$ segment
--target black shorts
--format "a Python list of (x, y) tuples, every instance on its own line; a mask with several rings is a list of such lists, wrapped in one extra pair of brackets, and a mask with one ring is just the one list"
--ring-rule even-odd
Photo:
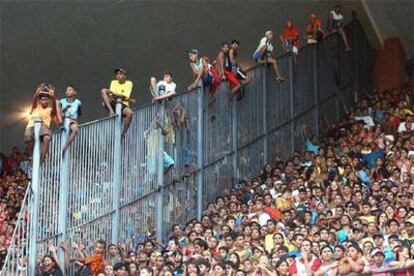
[[(110, 104), (112, 108), (114, 111), (115, 113), (116, 111), (116, 103), (118, 102), (114, 101), (111, 101)], [(121, 111), (122, 111), (126, 108), (129, 106), (127, 106), (123, 103), (121, 103), (122, 105)]]
[(245, 80), (247, 79), (247, 75), (242, 69), (238, 68), (236, 70), (236, 75), (239, 80)]

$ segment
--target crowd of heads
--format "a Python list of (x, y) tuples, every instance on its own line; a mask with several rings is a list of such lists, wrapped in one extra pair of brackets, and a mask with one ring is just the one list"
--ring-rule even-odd
[(14, 229), (25, 193), (29, 181), (28, 176), (30, 172), (31, 162), (27, 153), (23, 152), (22, 153), (18, 147), (13, 147), (12, 152), (9, 154), (0, 153), (0, 267), (1, 267), (12, 239)]
[[(390, 91), (374, 91), (355, 105), (339, 123), (327, 130), (321, 140), (306, 134), (303, 152), (296, 152), (287, 160), (265, 165), (257, 177), (241, 181), (207, 205), (200, 220), (193, 219), (185, 225), (174, 225), (165, 243), (158, 242), (152, 237), (128, 249), (123, 245), (107, 245), (102, 241), (98, 242), (95, 252), (85, 260), (94, 275), (238, 275), (358, 275), (366, 273), (378, 273), (382, 269), (394, 269), (396, 276), (414, 272), (414, 127), (413, 95), (411, 89), (394, 89)], [(97, 262), (96, 255), (102, 256)]]

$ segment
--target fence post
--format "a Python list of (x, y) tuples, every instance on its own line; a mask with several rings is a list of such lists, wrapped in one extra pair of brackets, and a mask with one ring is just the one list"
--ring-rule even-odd
[(237, 113), (237, 102), (235, 98), (233, 96), (232, 105), (231, 115), (232, 119), (232, 130), (231, 134), (232, 140), (232, 158), (233, 184), (238, 181), (238, 177), (238, 166), (237, 168), (238, 160), (238, 135), (237, 126), (238, 122)]
[(293, 80), (293, 65), (294, 67), (293, 60), (293, 55), (294, 55), (293, 51), (290, 51), (289, 56), (289, 84), (290, 88), (289, 90), (290, 96), (289, 94), (290, 100), (290, 120), (291, 118), (290, 125), (290, 132), (291, 150), (291, 154), (294, 152), (295, 148), (295, 142), (294, 144), (295, 138), (295, 123), (294, 119), (295, 115), (294, 108), (294, 101)]
[(200, 221), (202, 215), (203, 203), (203, 193), (204, 171), (204, 152), (203, 148), (204, 144), (203, 145), (204, 131), (204, 90), (202, 86), (199, 86), (197, 93), (197, 107), (198, 105), (197, 114), (197, 119), (198, 117), (197, 126), (197, 166), (198, 170), (197, 177), (197, 217)]
[[(66, 242), (67, 238), (66, 236), (67, 218), (67, 212), (68, 192), (69, 170), (69, 147), (64, 154), (62, 154), (60, 173), (59, 180), (60, 185), (59, 190), (59, 206), (58, 215), (59, 219), (58, 222), (59, 242)], [(64, 121), (64, 129), (61, 134), (61, 151), (69, 138), (70, 130), (70, 119), (67, 117), (65, 117), (63, 123)], [(62, 264), (65, 264), (64, 253), (61, 249), (59, 252), (59, 262)], [(62, 265), (61, 268), (63, 274), (65, 274), (65, 266)]]
[(315, 114), (315, 132), (317, 137), (319, 137), (319, 106), (318, 87), (318, 66), (317, 68), (318, 62), (317, 54), (318, 52), (318, 44), (315, 44), (311, 47), (313, 47), (313, 62), (314, 82), (314, 94)]
[(358, 35), (357, 26), (356, 13), (353, 13), (353, 23), (352, 21), (353, 37), (354, 37), (353, 42), (354, 42), (352, 46), (353, 47), (354, 63), (354, 82), (356, 87), (355, 87), (358, 94), (360, 91), (359, 79), (358, 62), (359, 55), (358, 52)]
[(267, 71), (268, 67), (266, 62), (265, 65), (261, 68), (263, 68), (262, 76), (263, 96), (262, 110), (263, 122), (263, 132), (264, 136), (263, 143), (263, 165), (268, 163), (268, 128), (267, 99)]
[(33, 163), (32, 174), (31, 187), (33, 195), (33, 199), (30, 208), (30, 214), (31, 226), (30, 230), (29, 259), (28, 275), (36, 275), (37, 249), (37, 244), (38, 222), (39, 196), (40, 167), (41, 166), (40, 159), (40, 134), (41, 122), (40, 118), (36, 118), (34, 124), (34, 138), (35, 140), (33, 152)]
[(112, 235), (111, 239), (113, 244), (118, 244), (119, 235), (120, 213), (119, 206), (120, 208), (120, 194), (122, 173), (121, 168), (122, 151), (121, 146), (121, 138), (123, 126), (122, 121), (122, 103), (120, 99), (117, 99), (116, 106), (116, 118), (114, 136), (114, 150), (113, 173), (113, 183), (112, 208), (113, 213), (112, 218)]
[(163, 239), (163, 201), (164, 179), (164, 137), (163, 132), (165, 112), (165, 100), (162, 100), (159, 105), (159, 127), (158, 142), (157, 167), (157, 177), (158, 191), (156, 194), (156, 237), (157, 241), (162, 243)]

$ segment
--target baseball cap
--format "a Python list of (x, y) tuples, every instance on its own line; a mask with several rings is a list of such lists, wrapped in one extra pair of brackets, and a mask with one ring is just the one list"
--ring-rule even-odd
[(191, 49), (187, 51), (187, 53), (196, 54), (198, 54), (198, 50), (196, 49)]
[(379, 249), (374, 249), (373, 251), (372, 249), (371, 256), (374, 256), (378, 254), (382, 254), (385, 258), (385, 254)]

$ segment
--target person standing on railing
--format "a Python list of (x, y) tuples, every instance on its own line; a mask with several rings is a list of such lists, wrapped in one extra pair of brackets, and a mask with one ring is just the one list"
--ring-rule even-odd
[(66, 89), (65, 93), (66, 97), (60, 100), (61, 110), (61, 118), (67, 118), (70, 120), (69, 127), (70, 131), (70, 135), (63, 148), (63, 154), (68, 147), (73, 141), (77, 134), (78, 130), (78, 125), (77, 118), (82, 114), (81, 107), (81, 101), (75, 98), (77, 91), (74, 85), (69, 85)]
[(344, 24), (344, 17), (342, 13), (341, 12), (341, 7), (337, 4), (330, 12), (328, 22), (328, 30), (331, 32), (338, 32), (342, 37), (343, 41), (345, 45), (345, 51), (347, 52), (352, 51), (352, 50), (349, 45), (347, 36), (343, 28)]
[(281, 75), (277, 61), (273, 53), (274, 47), (272, 43), (273, 39), (273, 32), (271, 31), (266, 31), (265, 36), (261, 39), (257, 48), (253, 55), (254, 60), (259, 63), (267, 63), (272, 65), (275, 74), (276, 80), (279, 84), (280, 83), (284, 81), (284, 79)]
[(110, 88), (103, 88), (101, 91), (101, 95), (105, 109), (109, 110), (110, 116), (116, 115), (115, 114), (117, 99), (120, 99), (122, 102), (122, 114), (124, 121), (124, 127), (122, 133), (122, 137), (124, 137), (130, 125), (132, 120), (133, 112), (128, 105), (131, 103), (135, 103), (135, 100), (130, 98), (133, 86), (132, 81), (126, 79), (126, 72), (127, 71), (120, 67), (114, 70), (114, 72), (116, 75), (116, 79), (111, 81)]
[(234, 72), (231, 71), (231, 64), (229, 56), (229, 52), (230, 48), (228, 43), (224, 42), (223, 44), (222, 42), (221, 48), (216, 58), (215, 65), (217, 71), (222, 80), (228, 80), (229, 84), (231, 88), (230, 95), (230, 99), (240, 90), (241, 86), (241, 85)]
[(50, 124), (53, 118), (58, 125), (61, 123), (61, 118), (58, 112), (57, 102), (54, 95), (54, 87), (50, 85), (41, 84), (36, 91), (34, 97), (32, 105), (32, 109), (30, 113), (28, 125), (27, 125), (24, 136), (24, 140), (26, 144), (28, 152), (32, 152), (34, 144), (35, 139), (34, 134), (34, 126), (36, 119), (41, 119), (42, 123), (41, 124), (40, 132), (41, 144), (41, 150), (40, 157), (42, 162), (44, 161), (48, 152), (51, 139), (52, 133), (50, 129)]

